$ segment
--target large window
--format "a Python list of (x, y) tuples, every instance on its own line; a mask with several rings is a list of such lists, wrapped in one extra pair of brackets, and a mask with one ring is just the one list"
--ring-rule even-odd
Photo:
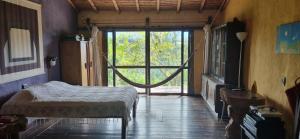
[[(190, 35), (189, 31), (110, 31), (106, 33), (107, 37), (108, 57), (110, 62), (126, 77), (134, 82), (142, 84), (154, 84), (160, 82), (168, 77), (176, 71), (187, 59), (190, 46)], [(183, 71), (170, 81), (158, 87), (148, 89), (136, 88), (139, 92), (143, 93), (145, 92), (150, 93), (187, 93), (188, 85), (188, 64)], [(111, 86), (131, 86), (116, 75), (109, 65), (108, 68), (108, 85)]]

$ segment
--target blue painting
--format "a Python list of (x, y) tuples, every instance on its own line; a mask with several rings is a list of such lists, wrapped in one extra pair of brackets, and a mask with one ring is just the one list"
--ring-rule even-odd
[(300, 22), (295, 22), (297, 23), (293, 23), (281, 25), (278, 28), (277, 37), (276, 52), (277, 54), (281, 53), (290, 54), (300, 54)]

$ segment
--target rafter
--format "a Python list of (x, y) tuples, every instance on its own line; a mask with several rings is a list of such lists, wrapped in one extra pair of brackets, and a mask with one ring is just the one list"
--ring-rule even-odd
[(177, 12), (180, 12), (182, 0), (178, 0), (177, 3)]
[(199, 12), (202, 12), (204, 8), (207, 1), (208, 0), (202, 0), (201, 3), (200, 7)]
[(92, 8), (96, 11), (98, 11), (98, 10), (93, 1), (94, 0), (88, 0), (88, 1)]
[(221, 11), (223, 11), (227, 6), (230, 0), (224, 0), (224, 5), (222, 7)]
[(74, 4), (72, 1), (73, 0), (68, 0), (68, 3), (76, 10), (77, 10), (76, 6)]
[(120, 12), (120, 10), (116, 1), (117, 0), (112, 0), (114, 6), (116, 11), (119, 12)]
[(217, 11), (212, 20), (211, 24), (213, 24), (217, 17), (222, 11), (222, 10), (226, 8), (226, 7), (229, 2), (229, 0), (223, 0), (223, 1), (219, 7)]
[(157, 4), (156, 7), (158, 13), (160, 10), (160, 0), (157, 0)]
[(136, 4), (137, 12), (140, 12), (140, 9), (139, 0), (136, 0)]

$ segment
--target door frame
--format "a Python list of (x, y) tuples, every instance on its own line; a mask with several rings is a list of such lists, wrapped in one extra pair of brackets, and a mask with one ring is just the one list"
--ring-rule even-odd
[[(112, 62), (113, 66), (120, 69), (137, 68), (144, 68), (145, 70), (145, 82), (146, 84), (150, 84), (151, 76), (150, 77), (151, 73), (150, 74), (151, 69), (160, 68), (169, 68), (176, 69), (180, 67), (181, 66), (151, 66), (150, 55), (150, 32), (179, 31), (181, 31), (181, 64), (185, 63), (184, 62), (184, 33), (188, 31), (188, 58), (191, 54), (191, 50), (193, 49), (193, 28), (179, 28), (181, 29), (168, 28), (118, 28), (110, 29), (112, 28), (109, 29), (101, 29), (105, 31), (104, 32), (105, 43), (104, 47), (106, 47), (105, 51), (106, 50), (108, 50), (107, 38), (108, 32), (112, 32), (112, 36), (113, 58)], [(130, 32), (139, 31), (144, 31), (145, 33), (145, 66), (117, 66), (115, 60), (116, 62), (116, 32), (126, 32), (126, 31)], [(191, 76), (190, 78), (191, 67), (193, 66), (190, 66), (191, 62), (189, 62), (187, 66), (183, 70), (188, 69), (188, 75), (184, 75), (184, 71), (181, 72), (181, 89), (180, 93), (151, 93), (151, 89), (149, 88), (145, 89), (145, 94), (150, 95), (187, 95), (190, 87), (190, 82)], [(187, 88), (187, 94), (184, 93), (184, 77), (186, 76), (188, 77)], [(116, 74), (113, 70), (113, 85), (115, 88), (116, 84)], [(106, 70), (111, 69), (111, 68), (108, 64)], [(106, 82), (108, 82), (108, 78), (107, 77)]]

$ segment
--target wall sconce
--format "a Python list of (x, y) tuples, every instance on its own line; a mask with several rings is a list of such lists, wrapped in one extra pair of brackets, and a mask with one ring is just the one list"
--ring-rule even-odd
[(52, 68), (52, 67), (56, 66), (56, 62), (58, 58), (59, 57), (55, 57), (49, 56), (45, 59), (47, 59), (48, 68)]

